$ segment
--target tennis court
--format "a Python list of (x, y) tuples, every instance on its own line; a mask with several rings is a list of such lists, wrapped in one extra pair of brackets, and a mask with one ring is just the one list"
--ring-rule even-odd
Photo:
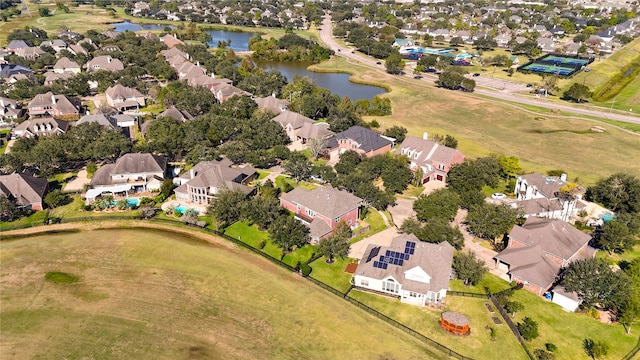
[(593, 61), (593, 58), (588, 58), (572, 55), (548, 54), (519, 67), (518, 71), (522, 72), (542, 74), (552, 74), (564, 77), (570, 77), (584, 68)]

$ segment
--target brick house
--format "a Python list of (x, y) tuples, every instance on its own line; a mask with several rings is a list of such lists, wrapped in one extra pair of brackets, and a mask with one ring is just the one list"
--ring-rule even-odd
[(348, 129), (328, 139), (328, 145), (329, 153), (333, 156), (341, 154), (349, 150), (353, 150), (362, 155), (368, 157), (372, 157), (390, 151), (393, 145), (392, 140), (374, 131), (358, 126), (353, 126)]
[(51, 92), (46, 92), (48, 93), (36, 95), (28, 105), (28, 111), (30, 116), (48, 116), (66, 118), (77, 117), (80, 112), (79, 106), (75, 104), (68, 98), (64, 95), (55, 95)]
[(49, 136), (57, 134), (64, 134), (67, 130), (69, 126), (68, 122), (54, 119), (55, 118), (39, 118), (27, 120), (17, 125), (12, 131), (12, 137), (16, 138), (25, 137), (29, 138), (36, 136)]
[(459, 151), (455, 149), (441, 145), (433, 141), (426, 139), (427, 135), (426, 132), (422, 138), (407, 136), (402, 143), (397, 151), (398, 153), (407, 157), (410, 162), (410, 169), (415, 172), (420, 169), (422, 173), (422, 183), (426, 183), (432, 181), (439, 181), (444, 182), (448, 172), (453, 165), (464, 162), (464, 155)]
[(174, 191), (178, 200), (183, 200), (203, 204), (208, 204), (222, 189), (239, 190), (246, 194), (250, 194), (254, 189), (246, 185), (255, 178), (256, 171), (249, 166), (243, 167), (231, 167), (232, 162), (226, 158), (221, 161), (206, 161), (198, 163), (192, 168), (174, 180), (174, 184), (179, 186)]
[(309, 227), (310, 233), (311, 243), (318, 243), (322, 239), (331, 235), (341, 221), (354, 228), (357, 226), (359, 215), (359, 210), (363, 200), (348, 192), (328, 187), (319, 187), (312, 190), (307, 190), (303, 188), (297, 188), (280, 196), (280, 202), (281, 206), (295, 214), (295, 217)]
[(121, 111), (129, 109), (137, 109), (145, 106), (145, 99), (144, 95), (134, 88), (126, 87), (119, 84), (108, 88), (105, 93), (108, 105), (113, 107)]
[(0, 193), (12, 201), (18, 210), (44, 210), (44, 197), (50, 188), (46, 179), (38, 178), (28, 175), (20, 173), (14, 173), (9, 175), (0, 175)]

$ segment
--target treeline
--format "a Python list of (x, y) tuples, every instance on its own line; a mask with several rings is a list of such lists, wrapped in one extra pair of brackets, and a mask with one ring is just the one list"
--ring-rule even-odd
[(249, 49), (253, 51), (252, 58), (256, 60), (287, 62), (300, 61), (317, 63), (329, 59), (334, 52), (321, 46), (316, 42), (305, 39), (293, 33), (289, 33), (278, 39), (271, 38), (269, 39), (264, 39), (259, 35), (250, 39), (249, 44)]

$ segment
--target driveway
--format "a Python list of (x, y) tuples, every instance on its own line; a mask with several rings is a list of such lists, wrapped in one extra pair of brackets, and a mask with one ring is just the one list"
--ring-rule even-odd
[(387, 209), (391, 215), (393, 222), (396, 227), (400, 227), (405, 220), (410, 217), (415, 216), (415, 212), (413, 209), (413, 200), (409, 199), (396, 199), (396, 205)]
[(70, 181), (66, 183), (63, 189), (64, 192), (83, 192), (85, 184), (89, 184), (90, 180), (87, 176), (87, 172), (85, 168), (79, 171), (77, 176)]
[(366, 238), (358, 242), (351, 245), (349, 249), (348, 257), (353, 258), (360, 260), (363, 256), (365, 252), (368, 245), (370, 244), (386, 246), (390, 245), (393, 238), (397, 236), (398, 230), (394, 227), (392, 227), (383, 231)]

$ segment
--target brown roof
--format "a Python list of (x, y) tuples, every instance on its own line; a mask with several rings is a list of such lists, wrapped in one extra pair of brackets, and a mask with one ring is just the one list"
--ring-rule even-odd
[(119, 71), (124, 69), (123, 63), (119, 60), (108, 55), (101, 55), (103, 56), (98, 56), (89, 61), (86, 66), (88, 72), (100, 70), (115, 71)]
[[(420, 165), (425, 164), (431, 164), (435, 161), (442, 164), (449, 164), (459, 152), (458, 150), (444, 146), (432, 141), (417, 137), (407, 136), (400, 146), (400, 152), (404, 149), (414, 152), (412, 157), (411, 155), (411, 160)], [(415, 153), (418, 152), (418, 158), (415, 160)]]
[(171, 48), (167, 50), (162, 50), (161, 53), (165, 58), (166, 59), (172, 58), (176, 56), (181, 56), (179, 57), (187, 58), (188, 54), (184, 52), (177, 48)]
[[(51, 92), (48, 92), (44, 94), (39, 94), (34, 97), (28, 106), (30, 109), (36, 107), (44, 107), (48, 106), (56, 108), (59, 111), (64, 114), (77, 114), (80, 110), (64, 95), (55, 95)], [(41, 110), (36, 110), (39, 112)]]
[(113, 172), (115, 174), (144, 173), (165, 172), (167, 164), (167, 160), (164, 156), (159, 156), (148, 153), (130, 153), (124, 155), (117, 160), (114, 167)]
[(300, 187), (282, 195), (281, 199), (294, 204), (299, 204), (324, 216), (333, 219), (345, 214), (359, 207), (362, 203), (362, 199), (346, 191), (335, 189), (329, 186), (321, 186), (309, 191)]
[(80, 69), (80, 65), (76, 62), (71, 60), (66, 57), (61, 57), (56, 63), (53, 68), (56, 69), (64, 69), (75, 68)]
[[(439, 291), (448, 287), (452, 266), (454, 248), (446, 241), (438, 244), (422, 242), (413, 234), (401, 234), (393, 239), (389, 247), (372, 244), (369, 244), (354, 274), (380, 280), (392, 277), (402, 285), (402, 289), (425, 294), (429, 291)], [(375, 261), (379, 261), (381, 256), (388, 256), (386, 251), (392, 251), (404, 253), (408, 242), (416, 243), (414, 253), (404, 260), (402, 265), (388, 264), (387, 269), (373, 266)], [(417, 267), (421, 268), (430, 278), (429, 283), (406, 279), (404, 274), (409, 270)]]
[(186, 183), (191, 187), (208, 188), (212, 187), (219, 188), (226, 187), (230, 189), (237, 189), (242, 191), (248, 195), (253, 189), (243, 184), (244, 180), (255, 173), (254, 169), (248, 166), (243, 168), (239, 167), (230, 167), (230, 161), (208, 161), (199, 163), (179, 177), (190, 180)]
[(293, 111), (285, 110), (278, 115), (272, 119), (280, 124), (285, 129), (287, 125), (291, 125), (293, 129), (298, 129), (302, 127), (306, 123), (314, 124), (314, 120)]
[(286, 109), (288, 105), (290, 105), (289, 101), (283, 99), (279, 99), (274, 96), (269, 96), (265, 97), (259, 97), (254, 99), (254, 100), (260, 109), (267, 109), (271, 110), (274, 114), (278, 114), (284, 110), (281, 109)]
[(329, 137), (334, 133), (329, 130), (329, 125), (325, 123), (304, 123), (303, 126), (296, 130), (295, 131), (295, 135), (303, 139), (309, 139), (320, 138), (325, 139)]
[(20, 207), (43, 202), (43, 197), (48, 189), (48, 180), (39, 178), (24, 174), (14, 173), (9, 175), (0, 175), (0, 192), (16, 203)]
[(123, 86), (119, 84), (115, 84), (117, 85), (110, 87), (106, 90), (106, 94), (113, 99), (129, 99), (134, 98), (143, 97), (142, 93), (136, 89)]
[(56, 129), (66, 132), (69, 126), (68, 122), (64, 121), (57, 120), (53, 118), (37, 118), (33, 119), (27, 120), (14, 127), (14, 131), (23, 131), (28, 130), (33, 132), (33, 127), (37, 125), (39, 127), (43, 126), (50, 125), (52, 131)]
[(552, 198), (556, 197), (558, 192), (562, 186), (569, 184), (569, 181), (563, 181), (560, 177), (554, 176), (546, 176), (539, 173), (533, 173), (529, 174), (520, 176), (520, 178), (526, 181), (529, 186), (533, 186), (541, 193), (548, 198)]
[(518, 201), (514, 203), (525, 215), (534, 215), (547, 212), (554, 211), (562, 210), (562, 205), (559, 199), (555, 198), (551, 200), (547, 198), (535, 198), (533, 199)]

